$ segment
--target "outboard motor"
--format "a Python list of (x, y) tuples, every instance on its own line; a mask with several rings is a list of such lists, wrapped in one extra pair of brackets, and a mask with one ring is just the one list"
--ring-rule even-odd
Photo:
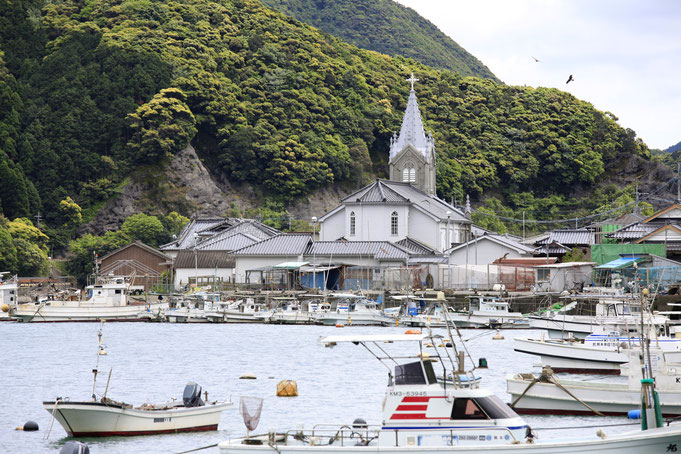
[(84, 443), (77, 441), (67, 441), (60, 450), (60, 454), (89, 454), (89, 447)]
[(201, 398), (201, 393), (202, 389), (197, 383), (193, 382), (188, 382), (184, 389), (183, 396), (183, 402), (185, 407), (196, 407), (205, 405)]

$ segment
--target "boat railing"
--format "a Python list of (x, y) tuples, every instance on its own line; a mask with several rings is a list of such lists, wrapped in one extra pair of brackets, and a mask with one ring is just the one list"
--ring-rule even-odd
[[(312, 445), (335, 445), (343, 447), (348, 443), (352, 445), (367, 445), (378, 438), (379, 433), (389, 431), (394, 433), (396, 446), (400, 445), (400, 432), (414, 433), (413, 429), (397, 427), (386, 429), (378, 425), (344, 425), (340, 426), (332, 424), (317, 424), (311, 430), (299, 429), (293, 429), (278, 435), (277, 441), (286, 445), (289, 439)], [(502, 432), (508, 443), (516, 444), (521, 442), (509, 427), (494, 425), (486, 425), (452, 429), (445, 429), (436, 426), (429, 428), (419, 428), (425, 432), (448, 432), (452, 440), (464, 433), (477, 433), (484, 431)]]

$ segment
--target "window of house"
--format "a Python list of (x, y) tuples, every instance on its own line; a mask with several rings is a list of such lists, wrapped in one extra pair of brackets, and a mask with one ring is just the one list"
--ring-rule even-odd
[(351, 212), (350, 215), (350, 235), (355, 235), (356, 233), (356, 217), (354, 212)]
[(398, 235), (398, 216), (397, 212), (394, 211), (391, 215), (391, 235), (396, 236), (394, 235)]

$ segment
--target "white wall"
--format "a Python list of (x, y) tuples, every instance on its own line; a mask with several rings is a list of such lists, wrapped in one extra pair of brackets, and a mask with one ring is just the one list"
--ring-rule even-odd
[(350, 215), (346, 215), (345, 210), (343, 209), (331, 215), (318, 226), (319, 230), (319, 237), (321, 241), (333, 241), (339, 238), (344, 237), (348, 238), (349, 230), (349, 226), (346, 231), (346, 223), (349, 225), (345, 218)]
[[(356, 205), (346, 206), (345, 210), (346, 216), (346, 238), (351, 241), (388, 241), (395, 242), (405, 238), (409, 233), (409, 218), (408, 220), (409, 207), (406, 205), (362, 204), (364, 205)], [(391, 214), (396, 211), (398, 215), (398, 235), (391, 235)], [(350, 235), (350, 213), (354, 211), (356, 218), (356, 235)]]
[(420, 242), (425, 245), (437, 251), (442, 251), (440, 240), (440, 226), (438, 221), (416, 209), (410, 209), (409, 226), (410, 238)]
[[(452, 252), (450, 260), (452, 264), (461, 265), (469, 264), (470, 265), (484, 265), (491, 264), (496, 260), (504, 256), (508, 252), (507, 258), (513, 258), (528, 257), (528, 255), (519, 254), (516, 250), (509, 247), (500, 245), (487, 239), (482, 239), (475, 243), (471, 243), (467, 248), (464, 246)], [(468, 260), (466, 257), (468, 248)]]

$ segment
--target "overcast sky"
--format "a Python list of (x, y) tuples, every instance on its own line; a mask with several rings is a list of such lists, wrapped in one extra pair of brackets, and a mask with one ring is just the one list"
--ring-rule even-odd
[[(507, 84), (552, 87), (567, 91), (580, 99), (590, 102), (599, 110), (611, 112), (618, 117), (620, 126), (633, 129), (650, 148), (664, 149), (681, 141), (681, 1), (673, 0), (396, 0), (401, 4), (411, 7), (485, 64), (499, 78)], [(565, 83), (571, 73), (575, 82)]]

